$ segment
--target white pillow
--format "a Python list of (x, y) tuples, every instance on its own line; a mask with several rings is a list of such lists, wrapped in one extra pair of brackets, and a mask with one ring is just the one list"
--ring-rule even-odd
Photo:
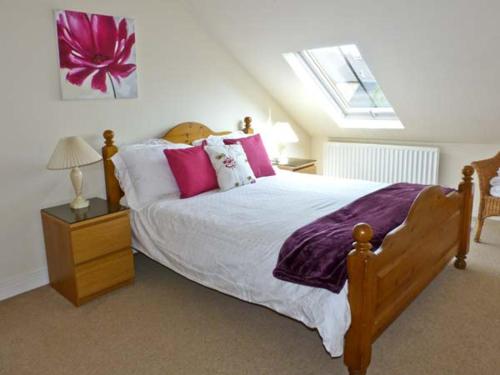
[(199, 139), (192, 142), (193, 147), (194, 146), (200, 146), (205, 140), (207, 143), (207, 145), (222, 145), (224, 144), (223, 140), (226, 139), (237, 139), (249, 136), (242, 131), (240, 130), (228, 134), (226, 135), (219, 136), (215, 135), (210, 135), (206, 138)]
[(251, 168), (241, 144), (237, 143), (232, 145), (208, 145), (204, 147), (216, 172), (219, 188), (224, 191), (227, 190), (244, 185), (257, 182), (255, 176)]
[(161, 142), (160, 144), (153, 144), (149, 145), (145, 144), (129, 146), (123, 148), (111, 158), (115, 166), (115, 174), (126, 197), (127, 204), (133, 209), (138, 210), (150, 203), (172, 194), (179, 194), (179, 189), (163, 151), (168, 148), (172, 149), (187, 148), (192, 147), (185, 144), (165, 143)]
[[(147, 146), (155, 146), (159, 145), (168, 146), (172, 146), (174, 147), (179, 144), (177, 144), (163, 139), (152, 138), (140, 143), (131, 144), (123, 145), (120, 146), (120, 151), (122, 151), (129, 148), (139, 148)], [(183, 145), (188, 146), (187, 144), (183, 144)]]

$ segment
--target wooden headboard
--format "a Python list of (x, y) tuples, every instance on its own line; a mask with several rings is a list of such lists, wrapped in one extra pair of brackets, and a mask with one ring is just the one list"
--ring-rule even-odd
[[(110, 206), (114, 206), (119, 204), (121, 198), (124, 194), (120, 187), (119, 183), (115, 176), (115, 168), (110, 158), (118, 152), (118, 148), (114, 143), (114, 132), (111, 130), (106, 130), (103, 134), (105, 141), (102, 151), (107, 200)], [(230, 131), (217, 132), (213, 131), (205, 125), (197, 122), (186, 122), (177, 125), (170, 129), (162, 138), (171, 142), (191, 144), (196, 140), (208, 137), (210, 135), (222, 135), (229, 134)], [(251, 123), (253, 118), (245, 116), (243, 132), (252, 135), (253, 131)]]

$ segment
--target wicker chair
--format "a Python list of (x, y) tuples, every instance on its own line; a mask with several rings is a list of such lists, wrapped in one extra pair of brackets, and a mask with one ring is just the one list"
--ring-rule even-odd
[(490, 180), (497, 175), (497, 171), (500, 167), (500, 151), (495, 157), (488, 159), (478, 161), (471, 163), (475, 169), (479, 177), (480, 195), (480, 205), (479, 209), (477, 230), (475, 238), (475, 242), (479, 242), (484, 221), (487, 217), (496, 216), (500, 216), (500, 197), (494, 197), (490, 195)]

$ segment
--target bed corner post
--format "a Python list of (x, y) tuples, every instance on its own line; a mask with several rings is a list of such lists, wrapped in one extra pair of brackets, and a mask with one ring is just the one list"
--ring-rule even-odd
[(251, 123), (252, 123), (252, 118), (249, 116), (248, 116), (244, 118), (244, 127), (243, 132), (246, 134), (253, 134), (254, 131), (253, 131)]
[(458, 252), (454, 264), (457, 269), (466, 269), (466, 257), (469, 250), (470, 242), (471, 225), (473, 201), (474, 185), (472, 176), (474, 172), (474, 167), (467, 165), (462, 169), (463, 179), (459, 186), (459, 192), (463, 194), (462, 219), (462, 224), (460, 230), (460, 240)]
[(374, 277), (375, 274), (370, 260), (377, 256), (371, 251), (372, 247), (370, 242), (373, 236), (373, 231), (370, 225), (363, 223), (355, 225), (353, 232), (354, 242), (354, 249), (349, 253), (348, 260), (349, 290), (348, 295), (352, 318), (350, 327), (346, 336), (344, 354), (344, 362), (348, 368), (350, 375), (365, 375), (371, 360), (371, 349), (373, 338), (374, 311), (376, 287)]
[(102, 148), (102, 152), (103, 160), (106, 194), (108, 204), (112, 207), (119, 205), (120, 200), (122, 195), (122, 192), (114, 172), (115, 168), (110, 158), (118, 152), (118, 148), (114, 144), (114, 132), (111, 130), (104, 130), (103, 136), (105, 140), (105, 144)]

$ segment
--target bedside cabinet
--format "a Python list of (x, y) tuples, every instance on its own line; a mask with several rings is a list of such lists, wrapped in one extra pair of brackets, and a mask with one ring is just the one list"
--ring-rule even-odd
[(41, 212), (45, 243), (50, 282), (51, 286), (75, 305), (79, 306), (89, 300), (126, 284), (133, 282), (134, 278), (134, 262), (131, 247), (131, 233), (128, 208), (122, 206), (114, 207), (108, 206), (107, 201), (99, 198), (92, 198), (88, 209), (72, 210), (68, 204), (44, 209)]
[(286, 164), (277, 164), (278, 168), (285, 170), (288, 170), (294, 172), (312, 174), (317, 174), (316, 167), (316, 160), (311, 159), (289, 158), (288, 163)]

